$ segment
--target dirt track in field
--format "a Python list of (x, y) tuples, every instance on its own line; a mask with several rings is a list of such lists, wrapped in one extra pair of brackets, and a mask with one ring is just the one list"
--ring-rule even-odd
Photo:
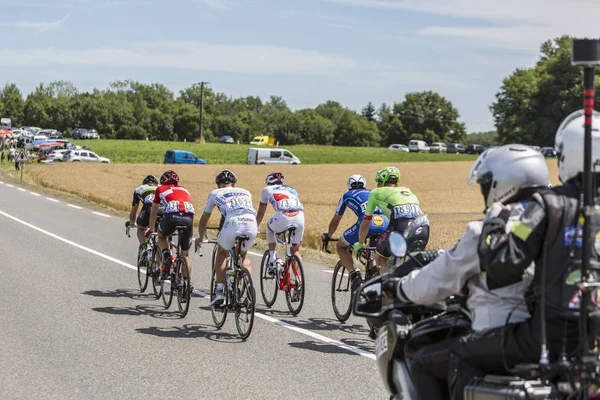
[[(479, 218), (484, 207), (478, 186), (469, 187), (465, 182), (473, 162), (416, 162), (395, 164), (401, 170), (401, 185), (409, 187), (419, 198), (422, 208), (429, 216), (432, 228), (429, 248), (450, 247), (462, 233), (467, 222)], [(346, 179), (353, 174), (361, 174), (367, 179), (368, 187), (373, 189), (375, 172), (384, 165), (370, 164), (350, 164), (346, 165), (253, 166), (239, 165), (230, 167), (238, 176), (238, 186), (249, 190), (253, 195), (254, 205), (258, 207), (260, 192), (264, 186), (265, 175), (276, 168), (285, 175), (286, 183), (296, 188), (305, 207), (306, 225), (304, 245), (314, 248), (320, 248), (320, 234), (326, 230), (340, 197), (346, 190)], [(144, 175), (153, 174), (159, 177), (169, 166), (153, 164), (106, 164), (102, 165), (71, 163), (59, 163), (52, 165), (37, 165), (26, 172), (37, 184), (78, 196), (123, 212), (130, 211), (133, 190), (140, 185)], [(179, 165), (171, 167), (180, 174), (180, 184), (189, 189), (198, 214), (203, 210), (209, 192), (215, 188), (214, 177), (219, 171), (228, 166), (210, 165)], [(335, 235), (340, 234), (355, 221), (348, 211)], [(551, 177), (557, 176), (556, 160), (549, 160)], [(214, 211), (212, 220), (215, 224), (218, 220), (218, 212)], [(268, 210), (267, 217), (272, 216), (272, 210)], [(259, 229), (264, 232), (264, 223)], [(553, 185), (559, 183), (553, 178)]]

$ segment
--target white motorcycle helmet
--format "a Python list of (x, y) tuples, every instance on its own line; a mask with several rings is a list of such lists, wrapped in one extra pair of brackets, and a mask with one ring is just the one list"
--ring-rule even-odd
[(349, 177), (347, 183), (348, 190), (365, 188), (366, 184), (366, 180), (363, 176), (356, 174)]
[(549, 179), (549, 171), (545, 159), (541, 153), (529, 146), (518, 144), (511, 144), (488, 149), (479, 156), (472, 168), (468, 180), (469, 184), (479, 183), (487, 208), (491, 207), (495, 202), (507, 203), (525, 189), (548, 187)]
[[(565, 183), (583, 173), (584, 144), (585, 122), (584, 110), (577, 110), (565, 118), (558, 129), (555, 138), (555, 148), (557, 155), (559, 170), (559, 177), (561, 182)], [(595, 163), (600, 156), (600, 112), (594, 111), (592, 118), (592, 172), (600, 172), (600, 168)]]

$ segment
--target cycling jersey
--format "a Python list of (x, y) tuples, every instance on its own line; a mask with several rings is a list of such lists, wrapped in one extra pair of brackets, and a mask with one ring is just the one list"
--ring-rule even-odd
[(403, 187), (383, 187), (372, 190), (369, 196), (365, 212), (364, 219), (370, 221), (377, 207), (391, 220), (406, 219), (413, 219), (423, 214), (420, 208), (418, 199), (409, 188)]
[[(353, 189), (346, 192), (340, 199), (336, 211), (336, 215), (342, 216), (347, 208), (353, 211), (357, 218), (357, 223), (360, 223), (363, 219), (367, 206), (368, 199), (371, 192), (369, 189)], [(380, 209), (376, 208), (373, 214), (380, 214), (382, 213)]]
[(157, 188), (158, 187), (144, 184), (140, 186), (135, 190), (133, 195), (132, 206), (139, 206), (140, 202), (144, 205), (152, 203), (154, 197), (154, 193)]
[(230, 187), (226, 187), (213, 190), (209, 196), (204, 211), (204, 216), (210, 216), (215, 206), (217, 206), (221, 214), (226, 218), (231, 215), (251, 214), (256, 216), (256, 212), (253, 206), (250, 192), (242, 188)]
[(153, 201), (154, 204), (159, 204), (161, 208), (164, 208), (164, 213), (169, 214), (178, 213), (191, 214), (195, 214), (195, 212), (189, 192), (183, 186), (167, 185), (161, 185), (156, 189)]
[(270, 185), (272, 186), (267, 186), (262, 190), (260, 202), (263, 205), (270, 203), (274, 208), (276, 212), (281, 211), (296, 211), (303, 210), (303, 206), (300, 201), (297, 192), (293, 187), (286, 185)]

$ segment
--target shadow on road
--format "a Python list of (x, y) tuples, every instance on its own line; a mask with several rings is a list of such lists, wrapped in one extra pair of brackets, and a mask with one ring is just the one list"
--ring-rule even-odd
[(331, 344), (314, 341), (306, 341), (300, 342), (289, 343), (289, 346), (296, 348), (315, 351), (322, 353), (332, 354), (336, 354), (359, 355), (355, 353), (338, 346)]
[(182, 326), (164, 327), (156, 327), (140, 328), (136, 329), (136, 332), (160, 337), (177, 338), (206, 338), (213, 341), (228, 343), (240, 343), (244, 341), (236, 334), (224, 332), (212, 326), (200, 324), (186, 324)]
[(96, 297), (113, 298), (127, 298), (137, 300), (154, 300), (154, 294), (150, 292), (140, 293), (139, 289), (117, 289), (113, 291), (111, 290), (100, 291), (102, 290), (90, 290), (82, 292), (83, 294)]
[(180, 319), (180, 315), (178, 312), (165, 310), (161, 305), (145, 305), (141, 304), (134, 307), (102, 307), (92, 308), (93, 311), (115, 315), (136, 316), (149, 316), (162, 319)]

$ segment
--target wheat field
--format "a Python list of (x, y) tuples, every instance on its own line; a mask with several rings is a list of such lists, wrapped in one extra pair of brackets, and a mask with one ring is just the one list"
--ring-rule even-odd
[[(36, 165), (27, 169), (28, 178), (42, 186), (66, 192), (124, 213), (130, 210), (133, 191), (147, 174), (153, 174), (159, 177), (168, 168), (174, 168), (180, 176), (180, 184), (189, 190), (198, 216), (203, 209), (210, 191), (215, 188), (214, 180), (216, 173), (228, 166), (216, 165), (183, 165), (169, 166), (154, 164), (108, 164), (58, 163), (53, 165)], [(473, 162), (417, 162), (395, 164), (401, 170), (401, 185), (408, 187), (418, 196), (422, 208), (428, 215), (431, 222), (431, 234), (429, 248), (446, 248), (451, 246), (464, 231), (467, 222), (481, 217), (484, 206), (478, 185), (468, 186), (465, 182)], [(266, 174), (274, 170), (282, 171), (286, 183), (296, 188), (305, 209), (306, 230), (303, 245), (315, 249), (320, 248), (320, 234), (326, 231), (341, 195), (347, 190), (346, 183), (348, 177), (353, 174), (365, 175), (369, 189), (375, 187), (374, 179), (376, 171), (384, 165), (375, 164), (260, 166), (237, 165), (229, 167), (238, 177), (238, 186), (249, 190), (253, 195), (253, 203), (258, 207), (260, 193), (263, 187)], [(336, 238), (355, 221), (354, 215), (348, 210), (336, 234)], [(555, 160), (548, 160), (553, 184), (557, 184), (557, 170)], [(216, 208), (210, 221), (216, 225), (220, 216)], [(274, 213), (270, 208), (259, 230), (264, 232), (266, 219)]]

